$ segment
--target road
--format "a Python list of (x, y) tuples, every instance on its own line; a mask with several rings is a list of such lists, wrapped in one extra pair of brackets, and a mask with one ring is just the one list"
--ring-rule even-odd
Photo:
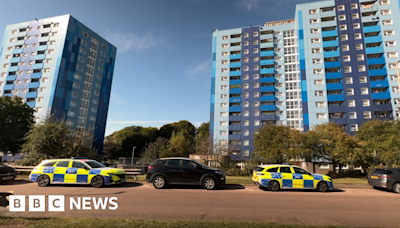
[[(231, 221), (269, 221), (273, 222), (318, 225), (361, 226), (365, 227), (376, 226), (400, 226), (400, 195), (391, 192), (371, 189), (358, 189), (352, 188), (336, 190), (332, 192), (322, 193), (312, 191), (290, 190), (284, 190), (277, 192), (263, 191), (254, 186), (229, 185), (223, 189), (210, 191), (195, 187), (172, 187), (165, 189), (157, 190), (149, 183), (126, 183), (121, 187), (111, 186), (98, 189), (87, 186), (67, 185), (57, 185), (45, 187), (38, 187), (36, 183), (32, 183), (25, 181), (14, 181), (0, 185), (0, 192), (13, 191), (15, 195), (66, 195), (66, 211), (46, 213), (38, 212), (9, 212), (5, 208), (0, 209), (0, 215), (23, 216), (32, 217), (36, 216), (45, 217), (51, 216), (68, 217), (92, 217), (113, 218), (117, 217), (132, 218), (192, 220)], [(117, 197), (119, 206), (117, 210), (69, 210), (69, 197)]]

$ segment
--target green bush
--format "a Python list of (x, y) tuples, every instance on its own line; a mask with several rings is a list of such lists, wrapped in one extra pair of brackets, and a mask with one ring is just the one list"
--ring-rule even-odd
[(367, 175), (366, 173), (362, 173), (361, 170), (342, 170), (342, 172), (340, 173), (336, 173), (332, 171), (329, 171), (327, 175), (333, 178), (344, 178), (348, 177), (353, 178), (359, 178), (366, 177)]

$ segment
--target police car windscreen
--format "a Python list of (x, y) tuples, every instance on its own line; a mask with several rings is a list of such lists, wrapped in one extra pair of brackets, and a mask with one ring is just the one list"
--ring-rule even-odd
[(86, 162), (90, 167), (95, 168), (102, 168), (106, 167), (106, 166), (96, 161), (86, 161)]
[(255, 170), (256, 172), (260, 172), (264, 170), (264, 168), (262, 167), (256, 167)]

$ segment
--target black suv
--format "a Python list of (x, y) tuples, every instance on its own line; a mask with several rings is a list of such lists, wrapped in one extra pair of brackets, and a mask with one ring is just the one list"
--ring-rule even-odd
[(368, 184), (374, 186), (374, 188), (387, 188), (385, 189), (391, 190), (396, 193), (400, 193), (400, 168), (384, 168), (380, 169), (375, 169), (368, 177)]
[(153, 184), (153, 186), (157, 189), (165, 188), (164, 187), (169, 184), (201, 185), (205, 188), (209, 190), (214, 189), (221, 185), (225, 184), (225, 179), (224, 172), (221, 170), (209, 167), (191, 159), (185, 158), (165, 158), (163, 159), (157, 159), (148, 167), (147, 172), (146, 181)]

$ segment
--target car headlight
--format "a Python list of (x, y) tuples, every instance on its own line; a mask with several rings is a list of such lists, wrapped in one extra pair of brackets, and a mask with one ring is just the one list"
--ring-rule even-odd
[(224, 172), (219, 170), (215, 171), (215, 173), (220, 175), (223, 176), (224, 174)]

